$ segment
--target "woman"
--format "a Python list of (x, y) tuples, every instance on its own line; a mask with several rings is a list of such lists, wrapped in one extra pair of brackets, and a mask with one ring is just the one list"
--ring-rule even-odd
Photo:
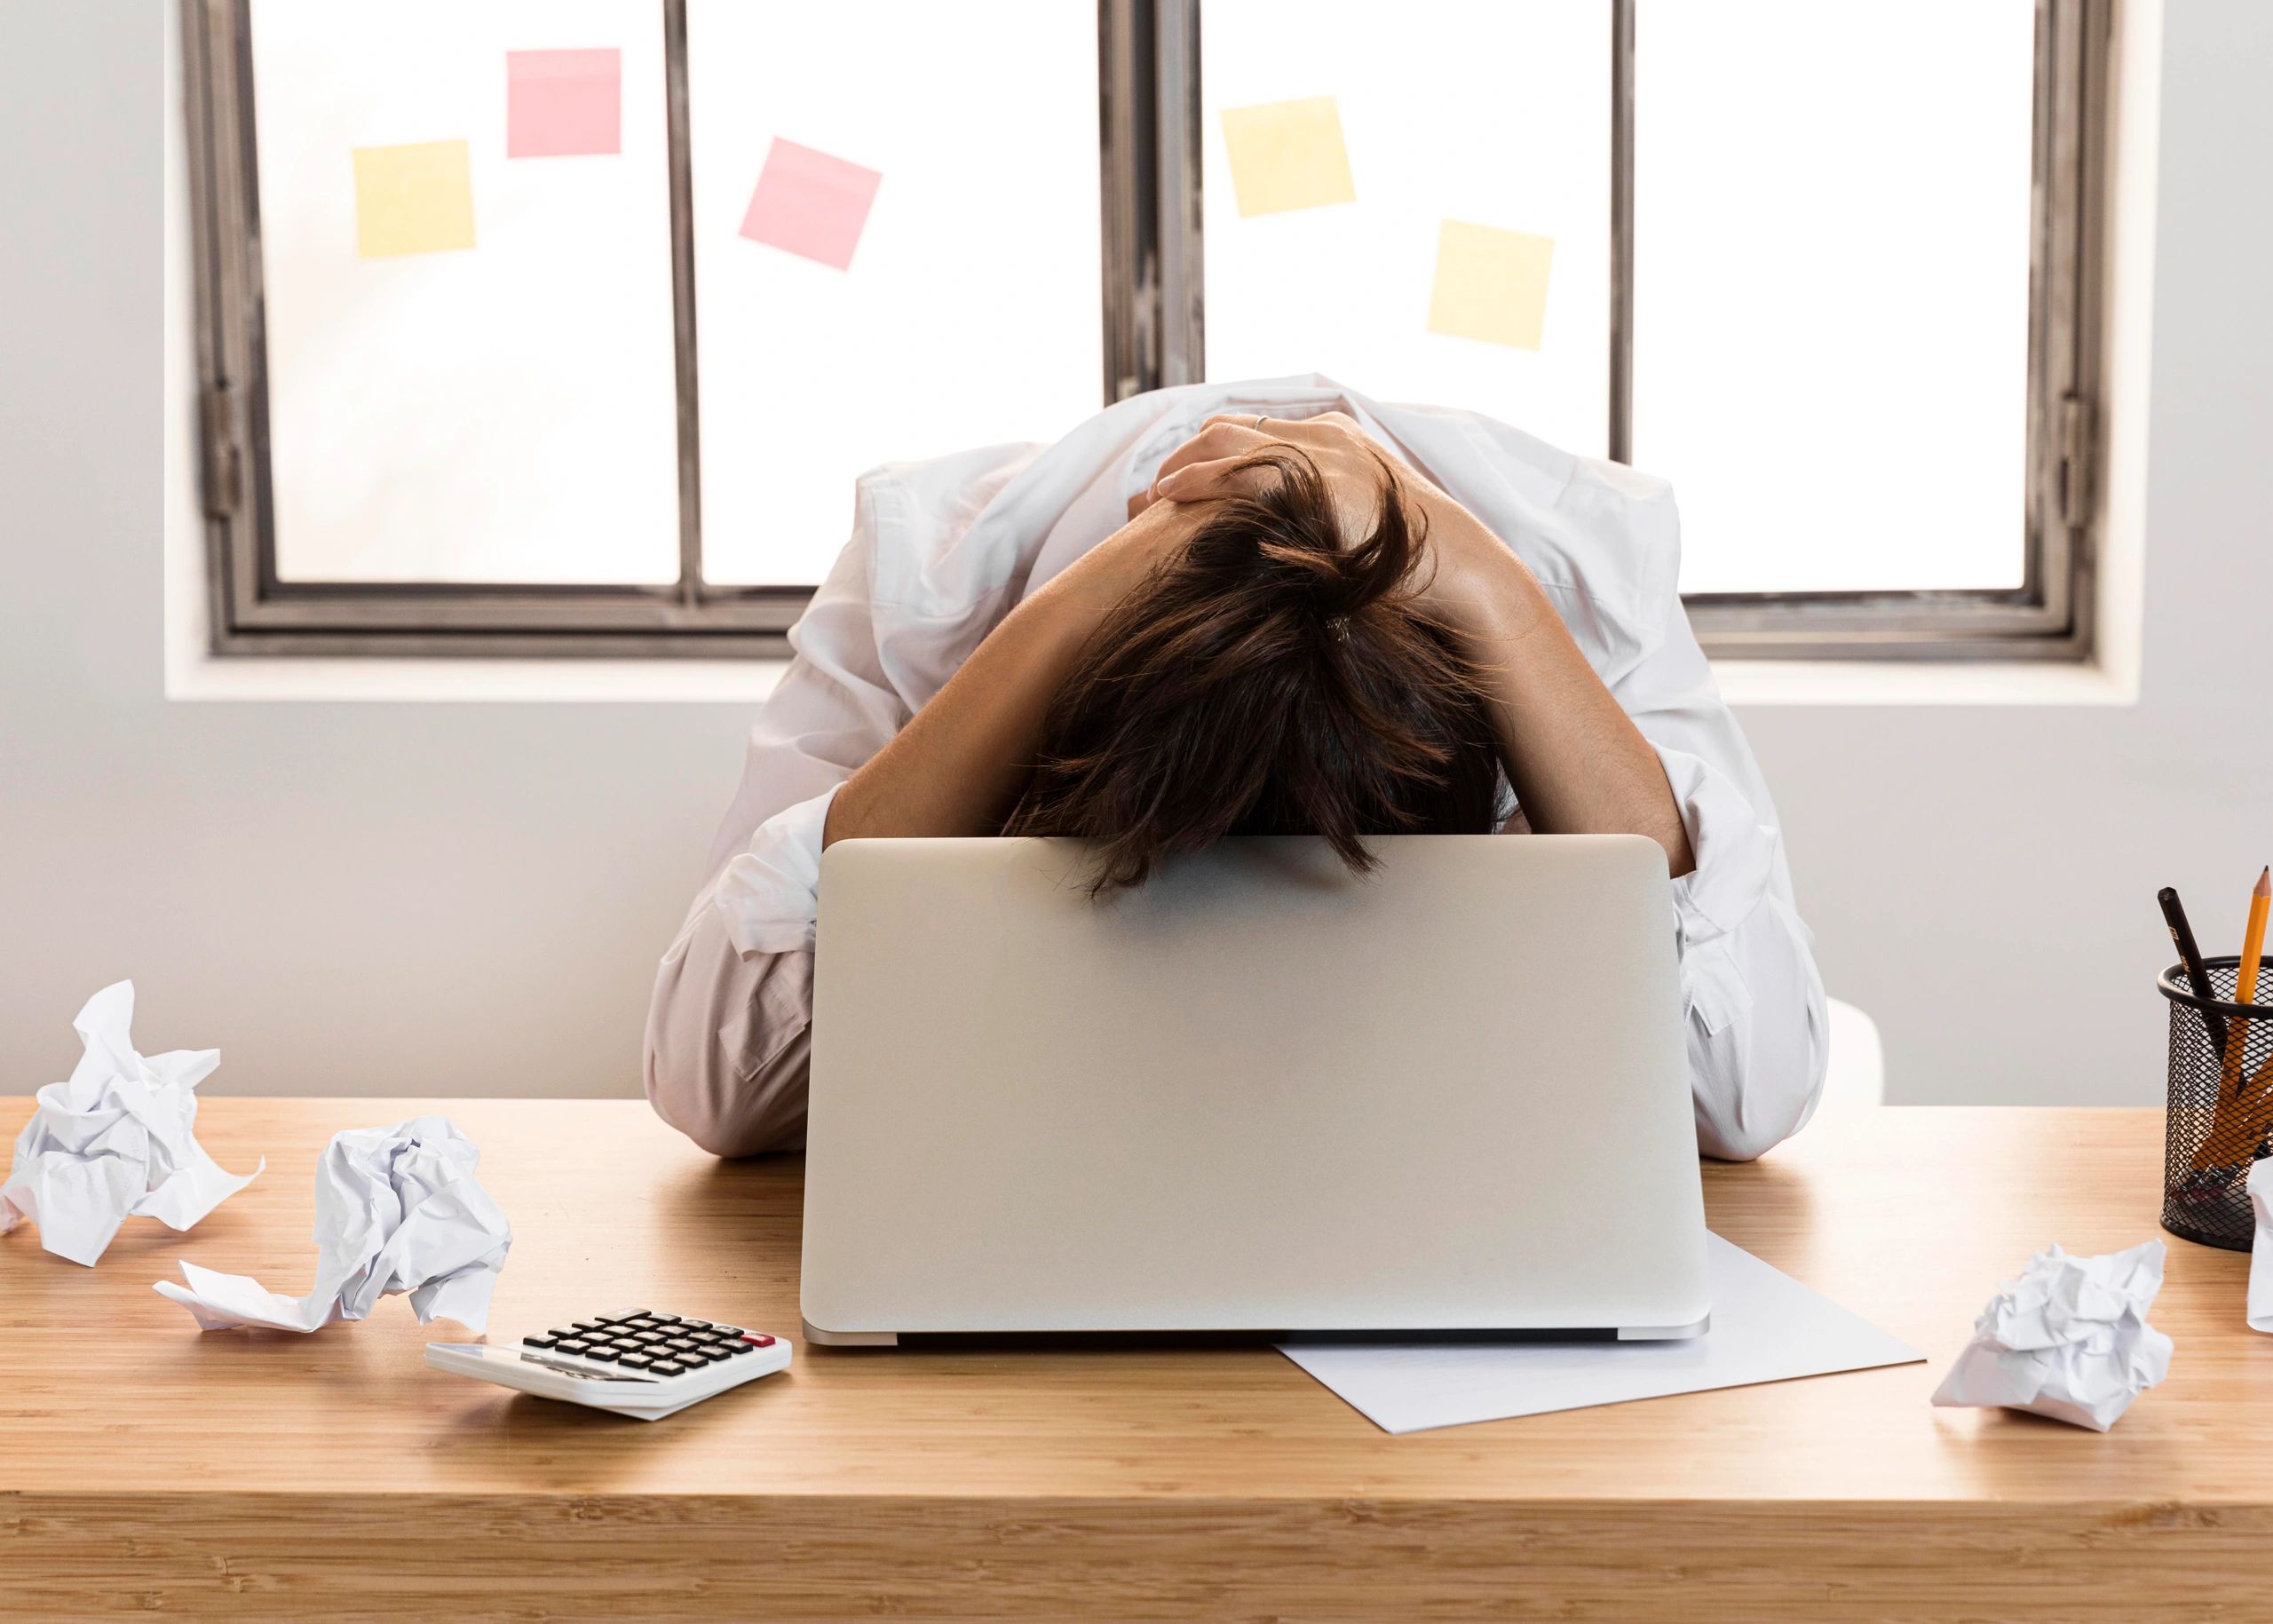
[(1057, 833), (1097, 840), (1099, 888), (1140, 883), (1155, 861), (1229, 832), (1316, 832), (1362, 867), (1365, 836), (1404, 832), (1632, 832), (1666, 850), (1700, 1149), (1718, 1157), (1753, 1158), (1805, 1122), (1824, 1076), (1826, 1018), (1808, 932), (1797, 916), (1772, 806), (1739, 729), (1718, 697), (1678, 600), (1675, 512), (1664, 486), (1619, 465), (1572, 457), (1472, 414), (1376, 405), (1322, 378), (1174, 389), (1119, 403), (1051, 448), (1000, 448), (876, 471), (859, 481), (854, 537), (790, 638), (796, 655), (754, 725), (743, 782), (714, 847), (708, 880), (660, 970), (647, 1034), (646, 1091), (662, 1117), (722, 1156), (802, 1144), (817, 868), (825, 844), (854, 837)]

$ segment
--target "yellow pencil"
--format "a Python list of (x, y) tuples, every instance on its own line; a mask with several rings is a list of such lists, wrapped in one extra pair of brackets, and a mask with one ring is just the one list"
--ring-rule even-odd
[(2253, 890), (2237, 978), (2236, 1002), (2245, 1004), (2253, 1003), (2268, 926), (2269, 911), (2273, 911), (2273, 866), (2267, 867)]
[[(2273, 1092), (2255, 1087), (2263, 1075), (2251, 1079), (2253, 1087), (2245, 1097), (2242, 1074), (2250, 1020), (2229, 1018), (2213, 1129), (2193, 1161), (2197, 1169), (2236, 1166), (2251, 1157), (2273, 1123)], [(2268, 866), (2253, 889), (2237, 974), (2234, 1002), (2253, 1004), (2269, 914), (2273, 909), (2273, 866)]]

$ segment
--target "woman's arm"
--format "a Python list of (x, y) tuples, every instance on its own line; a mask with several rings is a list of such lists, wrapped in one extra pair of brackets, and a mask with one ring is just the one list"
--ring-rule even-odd
[(837, 791), (824, 824), (823, 845), (851, 838), (892, 836), (977, 836), (994, 834), (1017, 801), (1031, 766), (1049, 704), (1099, 622), (1141, 582), (1157, 559), (1188, 532), (1192, 516), (1163, 503), (1138, 517), (1018, 606), (991, 632), (940, 691)]
[(1636, 833), (1654, 839), (1666, 850), (1671, 876), (1679, 879), (1695, 868), (1695, 856), (1674, 794), (1655, 751), (1587, 661), (1554, 606), (1524, 563), (1456, 502), (1429, 487), (1414, 495), (1425, 514), (1438, 569), (1424, 596), (1453, 627), (1487, 677), (1504, 766), (1532, 831), (1542, 833)]
[(1661, 844), (1675, 879), (1691, 872), (1696, 860), (1676, 801), (1656, 754), (1585, 658), (1547, 596), (1522, 560), (1452, 497), (1373, 444), (1346, 414), (1330, 413), (1297, 421), (1235, 416), (1216, 417), (1166, 462), (1148, 496), (1163, 507), (1227, 494), (1244, 481), (1278, 476), (1242, 466), (1246, 458), (1276, 443), (1310, 455), (1335, 489), (1346, 542), (1362, 538), (1374, 524), (1386, 479), (1393, 480), (1425, 519), (1435, 572), (1422, 591), (1424, 603), (1451, 627), (1488, 679), (1504, 767), (1532, 831), (1542, 833), (1636, 833)]

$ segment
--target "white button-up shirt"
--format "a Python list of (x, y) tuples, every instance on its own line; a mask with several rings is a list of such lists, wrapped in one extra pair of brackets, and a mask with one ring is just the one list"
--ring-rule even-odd
[(647, 1091), (664, 1117), (721, 1154), (801, 1143), (816, 888), (825, 818), (835, 791), (927, 702), (1012, 606), (1126, 523), (1128, 502), (1211, 413), (1252, 412), (1286, 420), (1339, 408), (1461, 503), (1530, 566), (1596, 671), (1658, 753), (1691, 841), (1697, 867), (1669, 887), (1667, 928), (1677, 937), (1699, 1145), (1715, 1157), (1753, 1158), (1798, 1129), (1812, 1112), (1826, 1069), (1826, 1016), (1810, 934), (1797, 915), (1774, 807), (1743, 733), (1719, 695), (1678, 598), (1678, 523), (1667, 485), (1620, 464), (1569, 455), (1482, 416), (1445, 408), (1377, 404), (1321, 376), (1167, 389), (1117, 403), (1049, 448), (1014, 444), (876, 469), (858, 481), (852, 538), (789, 638), (796, 655), (752, 728), (742, 782), (720, 830), (703, 888), (661, 970), (647, 1037)]

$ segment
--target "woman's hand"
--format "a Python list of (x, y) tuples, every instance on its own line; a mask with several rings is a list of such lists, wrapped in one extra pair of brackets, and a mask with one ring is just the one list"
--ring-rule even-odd
[(1243, 469), (1242, 463), (1272, 447), (1291, 448), (1304, 454), (1317, 467), (1334, 495), (1345, 546), (1361, 541), (1376, 525), (1385, 481), (1403, 487), (1410, 498), (1444, 495), (1390, 452), (1367, 438), (1352, 417), (1336, 410), (1302, 419), (1277, 419), (1247, 414), (1215, 416), (1164, 462), (1152, 487), (1129, 501), (1132, 519), (1159, 501), (1187, 503), (1262, 490), (1278, 477), (1270, 468)]
[(838, 790), (824, 821), (824, 844), (864, 836), (983, 836), (996, 833), (1025, 785), (1041, 734), (1046, 709), (1099, 624), (1206, 520), (1206, 509), (1164, 503), (1139, 515), (1019, 603), (993, 629), (941, 690)]
[(1532, 609), (1537, 589), (1519, 559), (1451, 497), (1395, 454), (1367, 437), (1349, 414), (1334, 411), (1296, 420), (1244, 414), (1215, 416), (1164, 462), (1152, 487), (1129, 502), (1132, 519), (1163, 503), (1183, 504), (1260, 491), (1279, 477), (1271, 468), (1247, 466), (1250, 459), (1274, 448), (1298, 450), (1318, 467), (1334, 499), (1343, 546), (1359, 543), (1378, 525), (1386, 490), (1397, 490), (1426, 531), (1430, 566), (1419, 588), (1421, 604), (1459, 629), (1479, 629), (1487, 622), (1504, 628), (1511, 601)]
[(1386, 479), (1425, 526), (1430, 566), (1418, 590), (1421, 605), (1460, 638), (1485, 678), (1505, 768), (1520, 803), (1522, 826), (1545, 833), (1633, 832), (1658, 840), (1676, 878), (1694, 869), (1694, 851), (1660, 764), (1649, 744), (1587, 661), (1535, 577), (1513, 551), (1445, 492), (1365, 435), (1352, 418), (1338, 411), (1294, 422), (1232, 415), (1215, 416), (1165, 462), (1152, 487), (1130, 503), (1131, 513), (1266, 488), (1275, 471), (1241, 464), (1272, 446), (1299, 449), (1315, 463), (1333, 491), (1344, 546), (1360, 543), (1378, 523)]

